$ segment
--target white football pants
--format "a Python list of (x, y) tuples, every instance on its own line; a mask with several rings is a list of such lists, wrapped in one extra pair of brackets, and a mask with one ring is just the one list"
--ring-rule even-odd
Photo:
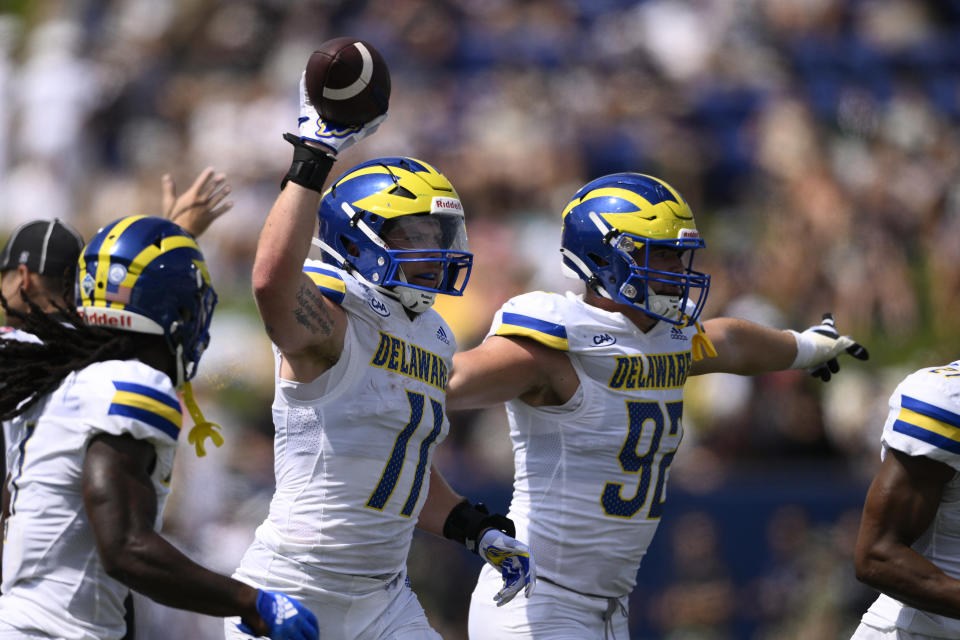
[[(440, 635), (431, 628), (421, 605), (406, 580), (405, 572), (386, 582), (369, 578), (325, 572), (274, 553), (256, 541), (246, 553), (234, 578), (261, 589), (281, 592), (295, 598), (315, 614), (319, 624), (319, 636), (324, 640), (442, 640)], [(247, 640), (252, 638), (236, 629), (240, 618), (226, 618), (224, 626), (225, 640)]]
[(629, 640), (627, 597), (616, 600), (588, 596), (573, 592), (543, 580), (538, 580), (534, 592), (529, 599), (521, 593), (503, 607), (497, 607), (492, 597), (502, 588), (502, 579), (498, 571), (487, 563), (481, 570), (477, 585), (472, 596), (469, 614), (469, 640)]

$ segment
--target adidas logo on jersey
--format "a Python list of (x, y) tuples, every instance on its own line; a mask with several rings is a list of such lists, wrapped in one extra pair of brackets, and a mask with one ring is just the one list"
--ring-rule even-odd
[(436, 335), (437, 339), (444, 343), (448, 345), (450, 344), (448, 337), (442, 326), (438, 328)]
[(682, 330), (677, 327), (671, 327), (671, 338), (677, 340), (687, 340), (687, 336), (683, 332)]

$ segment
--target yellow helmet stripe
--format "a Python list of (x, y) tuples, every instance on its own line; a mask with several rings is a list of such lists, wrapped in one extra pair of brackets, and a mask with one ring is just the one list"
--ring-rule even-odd
[[(211, 285), (211, 279), (209, 271), (205, 261), (201, 260), (194, 259), (193, 262), (200, 271), (206, 285), (209, 286)], [(198, 249), (199, 252), (199, 246)]]
[[(390, 174), (391, 172), (387, 170), (387, 168), (381, 165), (371, 165), (357, 170), (345, 175), (342, 179), (338, 181), (338, 184), (343, 183), (360, 176), (372, 174)], [(395, 169), (396, 172), (400, 172), (403, 170)]]
[(139, 276), (152, 261), (161, 255), (175, 249), (185, 247), (197, 249), (199, 252), (199, 247), (193, 239), (187, 236), (172, 236), (163, 239), (160, 248), (154, 244), (150, 244), (139, 253), (131, 262), (126, 277), (120, 285), (126, 287), (132, 287)]
[(343, 183), (358, 177), (365, 175), (376, 174), (393, 175), (401, 183), (410, 178), (416, 176), (422, 177), (423, 172), (414, 172), (398, 167), (392, 166), (388, 168), (381, 165), (373, 165), (375, 166), (364, 167), (345, 176), (339, 183)]
[[(652, 203), (633, 191), (622, 188), (609, 187), (592, 190), (589, 194), (589, 198), (612, 197), (621, 199), (627, 201), (636, 206), (638, 210), (651, 206)], [(600, 213), (610, 213), (608, 212), (597, 212)]]
[[(104, 288), (106, 287), (110, 264), (110, 254), (111, 250), (127, 228), (137, 221), (146, 217), (144, 216), (131, 216), (120, 221), (110, 230), (110, 234), (104, 239), (98, 251), (97, 266), (95, 277), (95, 288)], [(92, 296), (83, 296), (82, 300), (85, 305), (89, 305), (93, 304)], [(85, 270), (85, 263), (81, 263), (81, 267)]]
[[(613, 197), (625, 200), (635, 205), (639, 211), (654, 204), (650, 202), (635, 192), (629, 189), (616, 187), (607, 187), (592, 190), (588, 193), (589, 199), (601, 197)], [(665, 182), (655, 177), (644, 174), (640, 174), (658, 183), (671, 193), (676, 201), (676, 207), (671, 204), (670, 208), (675, 211), (678, 208), (682, 208), (684, 201), (678, 192)], [(564, 216), (573, 208), (579, 205), (584, 200), (576, 200), (569, 202), (561, 214)], [(603, 214), (608, 214), (612, 212), (597, 212)], [(662, 202), (657, 204), (665, 204)]]
[(358, 176), (378, 173), (385, 174), (392, 174), (400, 177), (400, 174), (415, 175), (420, 175), (424, 174), (443, 177), (441, 173), (433, 166), (428, 163), (421, 160), (410, 159), (411, 163), (424, 167), (426, 171), (410, 171), (395, 165), (388, 166), (380, 164), (375, 164), (363, 167), (347, 174), (339, 182), (344, 182)]

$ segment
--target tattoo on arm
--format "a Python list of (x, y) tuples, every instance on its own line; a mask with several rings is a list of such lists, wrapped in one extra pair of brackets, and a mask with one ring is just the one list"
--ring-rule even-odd
[(322, 297), (309, 287), (302, 285), (296, 293), (297, 306), (294, 310), (296, 321), (314, 334), (320, 333), (325, 336), (333, 335), (334, 321), (328, 310)]

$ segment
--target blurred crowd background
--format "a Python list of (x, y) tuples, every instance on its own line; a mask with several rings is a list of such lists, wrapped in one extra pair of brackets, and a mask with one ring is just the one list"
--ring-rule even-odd
[[(180, 456), (164, 527), (193, 558), (230, 573), (266, 512), (272, 489), (272, 357), (253, 305), (249, 277), (257, 236), (292, 154), (280, 135), (297, 127), (297, 81), (311, 51), (327, 38), (349, 34), (372, 42), (386, 57), (394, 80), (390, 116), (376, 135), (341, 155), (334, 175), (369, 157), (406, 154), (431, 162), (452, 179), (465, 205), (475, 268), (466, 295), (439, 304), (463, 348), (482, 340), (494, 312), (509, 296), (532, 289), (579, 290), (579, 282), (562, 278), (558, 253), (561, 209), (583, 183), (608, 172), (635, 170), (663, 177), (687, 197), (708, 246), (695, 265), (714, 277), (704, 317), (734, 315), (782, 328), (804, 329), (832, 310), (840, 330), (867, 344), (873, 357), (864, 365), (848, 359), (828, 385), (795, 371), (748, 378), (720, 374), (688, 383), (684, 442), (674, 462), (664, 518), (631, 600), (633, 638), (796, 640), (847, 637), (875, 593), (854, 581), (851, 558), (863, 497), (879, 458), (879, 436), (893, 387), (910, 370), (960, 358), (960, 1), (954, 0), (188, 0), (3, 0), (0, 27), (0, 241), (23, 221), (56, 215), (90, 236), (105, 222), (130, 213), (160, 213), (160, 174), (171, 172), (181, 192), (206, 165), (227, 173), (236, 206), (201, 239), (221, 301), (197, 386), (201, 407), (225, 427), (228, 444), (200, 461), (186, 447)], [(435, 460), (458, 491), (503, 510), (509, 504), (512, 457), (503, 409), (452, 415), (451, 433)], [(452, 543), (417, 534), (409, 573), (432, 622), (447, 640), (466, 639), (466, 611), (480, 561)], [(138, 601), (138, 638), (219, 638), (221, 622)]]

